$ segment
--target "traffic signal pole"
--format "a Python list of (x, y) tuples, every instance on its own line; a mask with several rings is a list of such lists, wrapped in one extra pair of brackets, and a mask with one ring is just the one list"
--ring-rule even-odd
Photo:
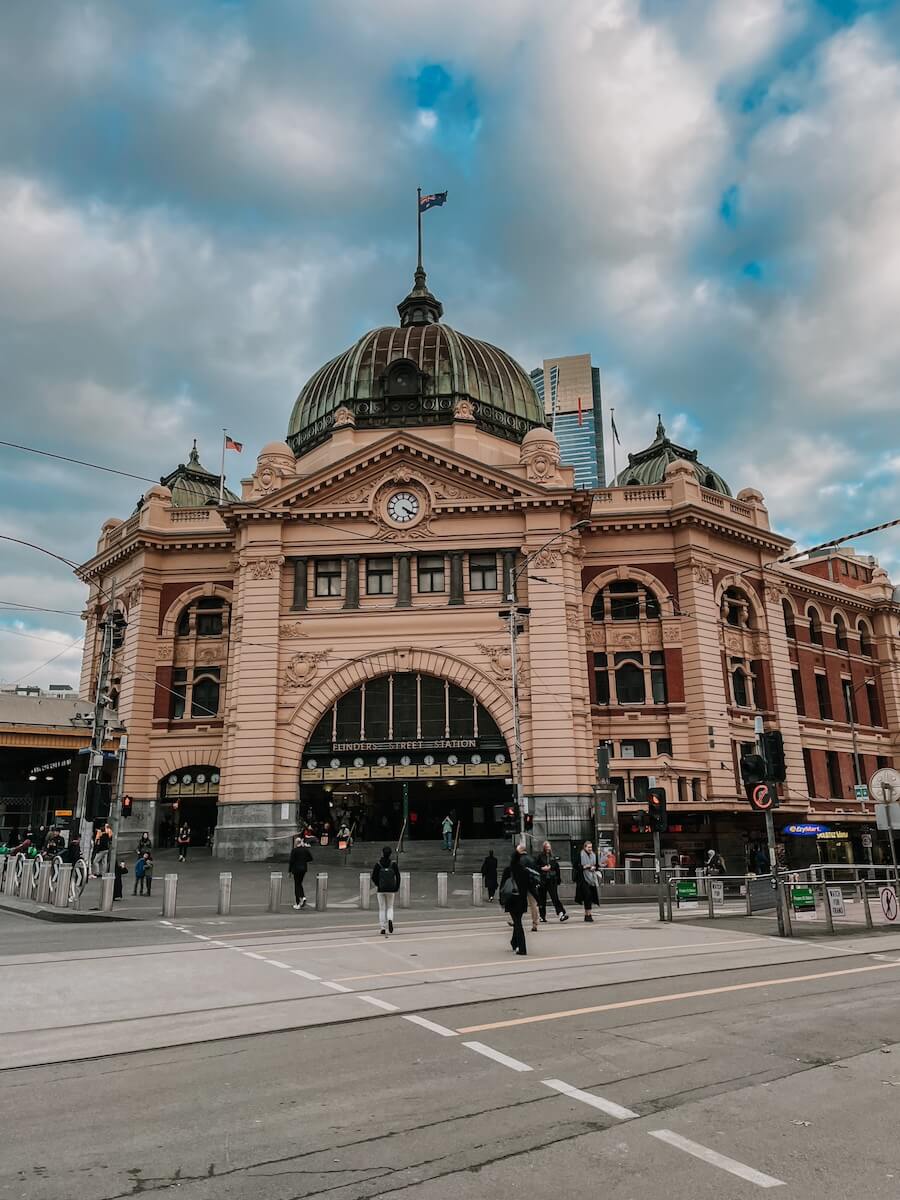
[[(780, 883), (773, 814), (770, 807), (765, 813), (765, 818), (770, 870), (775, 890), (778, 933), (781, 937), (786, 936), (785, 915), (783, 906), (784, 900)], [(757, 716), (755, 720), (755, 737), (757, 753), (765, 759), (763, 737), (763, 721), (762, 717)]]
[(103, 762), (103, 745), (105, 738), (105, 711), (108, 699), (109, 676), (113, 647), (113, 612), (115, 599), (116, 583), (114, 578), (110, 587), (108, 605), (105, 618), (101, 624), (102, 632), (101, 652), (98, 665), (88, 768), (84, 788), (81, 792), (76, 811), (76, 819), (81, 839), (81, 853), (90, 866), (92, 847), (89, 840), (94, 826), (91, 821), (89, 833), (86, 812), (88, 797), (101, 777)]

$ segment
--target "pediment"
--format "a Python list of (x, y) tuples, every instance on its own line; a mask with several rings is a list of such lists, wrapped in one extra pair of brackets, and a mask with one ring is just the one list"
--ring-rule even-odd
[(256, 509), (302, 512), (318, 516), (370, 515), (376, 506), (379, 493), (389, 486), (415, 486), (426, 490), (432, 514), (469, 508), (514, 506), (530, 499), (546, 498), (548, 491), (567, 494), (568, 487), (547, 487), (530, 482), (515, 470), (489, 466), (402, 432), (398, 432), (309, 476), (296, 478), (253, 504)]

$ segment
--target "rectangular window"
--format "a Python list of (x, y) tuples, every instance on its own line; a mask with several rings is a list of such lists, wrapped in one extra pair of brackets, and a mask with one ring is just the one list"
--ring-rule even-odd
[(445, 577), (445, 561), (443, 556), (421, 555), (417, 559), (418, 579), (418, 593), (441, 593), (446, 590)]
[(389, 719), (389, 684), (387, 676), (368, 681), (365, 685), (365, 710), (364, 714), (365, 740), (370, 741), (385, 741), (388, 737)]
[(654, 704), (667, 704), (668, 700), (667, 691), (667, 684), (664, 653), (655, 651), (650, 653), (652, 699)]
[(634, 799), (639, 802), (646, 803), (648, 799), (649, 789), (649, 777), (645, 776), (634, 776), (633, 781)]
[[(360, 689), (355, 689), (339, 698), (337, 703), (336, 726), (336, 740), (340, 742), (348, 741), (353, 742), (361, 740), (361, 704), (362, 694)], [(331, 736), (329, 731), (329, 742)]]
[(832, 713), (830, 697), (826, 675), (817, 673), (815, 677), (818, 706), (820, 719), (825, 720), (832, 720)]
[(811, 751), (804, 748), (802, 752), (808, 796), (813, 799), (816, 795), (813, 767)]
[(474, 734), (474, 706), (472, 696), (457, 685), (450, 683), (449, 690), (450, 738), (472, 738)]
[(221, 635), (223, 627), (223, 618), (221, 612), (206, 612), (198, 611), (196, 621), (196, 625), (197, 635), (201, 637), (212, 637)]
[(672, 742), (668, 737), (663, 739), (658, 739), (656, 745), (656, 750), (657, 756), (666, 756), (671, 757), (673, 753)]
[(619, 581), (611, 583), (607, 588), (610, 595), (610, 610), (612, 621), (637, 621), (640, 617), (640, 603), (638, 585), (631, 581)]
[(470, 591), (490, 591), (497, 590), (498, 585), (497, 562), (495, 554), (469, 554)]
[(881, 717), (878, 697), (877, 686), (874, 682), (867, 681), (865, 686), (871, 725), (880, 727), (883, 723)]
[(173, 671), (171, 687), (172, 691), (170, 713), (172, 719), (182, 719), (185, 714), (187, 691), (187, 671), (183, 669)]
[(315, 561), (315, 596), (320, 597), (341, 596), (341, 559), (323, 559)]
[(830, 750), (826, 752), (826, 759), (830, 798), (842, 798), (842, 787), (838, 755), (837, 752)]
[(792, 679), (795, 703), (798, 715), (805, 715), (805, 701), (803, 693), (801, 674), (799, 670), (792, 670)]
[(393, 558), (385, 557), (383, 558), (370, 558), (366, 560), (366, 590), (368, 595), (389, 595), (393, 593)]
[(596, 692), (596, 703), (607, 706), (610, 702), (609, 676), (607, 666), (607, 657), (605, 653), (595, 653), (593, 657), (594, 663), (594, 673)]
[(393, 676), (393, 735), (395, 740), (411, 740), (417, 737), (417, 677), (409, 672)]
[(646, 702), (646, 689), (642, 655), (625, 652), (614, 654), (617, 702), (621, 704), (642, 704)]
[(625, 758), (650, 758), (650, 745), (649, 740), (641, 739), (626, 739), (621, 742), (621, 750), (620, 757)]
[(422, 737), (429, 740), (443, 738), (445, 733), (446, 712), (445, 681), (436, 677), (423, 674), (421, 678), (421, 713)]
[(846, 721), (850, 724), (855, 723), (856, 719), (854, 700), (853, 688), (851, 680), (842, 678), (841, 682)]

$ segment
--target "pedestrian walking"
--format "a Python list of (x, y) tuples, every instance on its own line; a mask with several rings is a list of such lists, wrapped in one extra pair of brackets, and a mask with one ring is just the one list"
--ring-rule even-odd
[(295, 837), (289, 859), (288, 869), (293, 878), (295, 897), (294, 909), (299, 910), (306, 906), (307, 902), (304, 889), (304, 880), (309, 865), (313, 860), (312, 854), (306, 846), (303, 837), (299, 835)]
[(559, 898), (558, 890), (561, 882), (561, 873), (559, 861), (552, 853), (552, 847), (550, 841), (545, 841), (536, 862), (540, 878), (538, 901), (540, 921), (546, 923), (547, 897), (551, 899), (557, 916), (560, 922), (568, 921), (568, 914)]
[(481, 868), (481, 874), (484, 887), (488, 897), (489, 902), (492, 902), (498, 886), (498, 861), (494, 855), (493, 850), (489, 850), (488, 854), (483, 861)]
[(179, 862), (186, 862), (188, 850), (191, 840), (191, 830), (187, 822), (183, 822), (179, 829), (176, 841), (179, 858)]
[(525, 870), (526, 878), (528, 884), (526, 897), (528, 912), (531, 919), (531, 932), (538, 932), (539, 911), (538, 896), (540, 884), (540, 877), (535, 859), (523, 846), (522, 864)]
[(526, 855), (526, 847), (520, 843), (514, 850), (508, 867), (504, 870), (500, 887), (500, 902), (511, 918), (513, 930), (510, 942), (511, 947), (515, 954), (523, 956), (527, 955), (527, 945), (522, 920), (527, 907), (527, 898), (529, 886), (526, 868), (523, 861)]
[(400, 887), (400, 872), (397, 863), (393, 861), (391, 848), (385, 845), (380, 859), (373, 868), (371, 878), (376, 887), (379, 912), (380, 933), (384, 936), (393, 933), (394, 898)]
[(444, 844), (444, 848), (448, 851), (452, 851), (453, 831), (453, 822), (451, 817), (448, 813), (442, 821), (441, 829)]
[(580, 855), (580, 876), (576, 891), (576, 901), (582, 903), (584, 907), (584, 922), (593, 922), (592, 911), (593, 905), (599, 905), (599, 879), (597, 871), (598, 861), (591, 841), (586, 841), (583, 845)]

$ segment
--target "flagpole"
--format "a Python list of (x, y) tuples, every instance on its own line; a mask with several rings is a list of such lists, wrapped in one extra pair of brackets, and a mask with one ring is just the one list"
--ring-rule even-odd
[(615, 486), (617, 476), (616, 453), (616, 440), (614, 416), (615, 410), (613, 406), (610, 411), (611, 417), (611, 440), (613, 463), (613, 475), (612, 486)]
[(421, 210), (421, 186), (417, 190), (417, 224), (418, 246), (418, 257), (417, 270), (422, 271), (422, 233)]
[(222, 447), (221, 452), (221, 461), (219, 491), (219, 506), (223, 505), (224, 497), (224, 485), (225, 465), (226, 429), (223, 427)]

